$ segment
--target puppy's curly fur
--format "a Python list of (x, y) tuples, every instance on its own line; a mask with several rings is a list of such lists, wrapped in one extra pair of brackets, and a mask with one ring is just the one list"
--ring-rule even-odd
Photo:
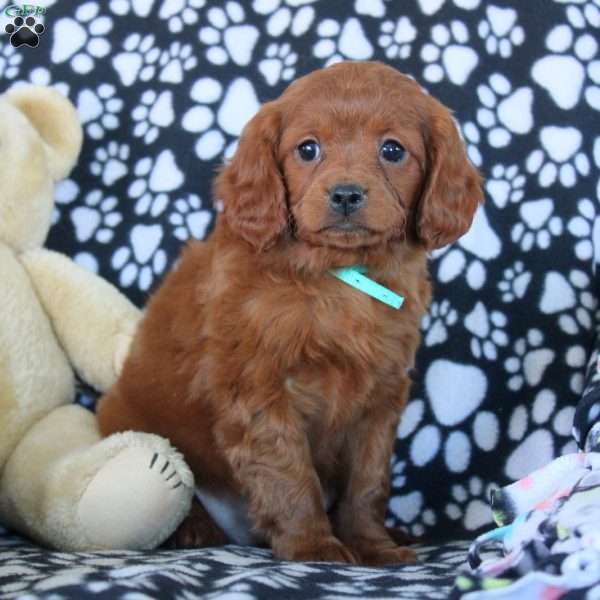
[[(411, 561), (413, 556), (383, 524), (389, 483), (388, 468), (399, 418), (407, 398), (410, 370), (420, 338), (419, 323), (431, 296), (425, 261), (427, 252), (453, 241), (468, 229), (481, 196), (479, 175), (470, 164), (448, 110), (407, 77), (379, 63), (344, 63), (311, 73), (293, 83), (278, 100), (265, 104), (244, 130), (236, 154), (217, 176), (215, 191), (225, 208), (208, 243), (190, 242), (177, 266), (151, 299), (119, 381), (100, 401), (98, 415), (103, 433), (133, 429), (167, 436), (184, 454), (196, 476), (203, 505), (196, 506), (173, 540), (179, 546), (224, 543), (227, 520), (248, 524), (249, 534), (236, 540), (268, 543), (278, 558), (380, 564)], [(399, 312), (345, 285), (327, 272), (331, 267), (365, 264), (371, 277), (406, 298)], [(360, 205), (351, 211), (332, 204), (332, 190), (343, 183), (361, 190)], [(380, 149), (387, 139), (399, 143), (405, 150), (400, 161), (386, 160)], [(321, 148), (314, 159), (303, 158), (298, 148), (307, 139)], [(214, 511), (215, 501), (231, 509), (224, 519)]]

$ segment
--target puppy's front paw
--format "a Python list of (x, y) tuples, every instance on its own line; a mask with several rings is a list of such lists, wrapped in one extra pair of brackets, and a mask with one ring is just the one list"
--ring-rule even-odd
[(312, 541), (305, 540), (283, 541), (273, 547), (275, 557), (285, 560), (289, 560), (305, 562), (339, 562), (352, 564), (356, 564), (357, 560), (352, 551), (333, 536), (328, 536)]
[(379, 545), (367, 543), (354, 547), (354, 550), (358, 556), (360, 564), (367, 566), (380, 566), (392, 564), (414, 564), (418, 562), (416, 553), (412, 550), (405, 547), (389, 544)]

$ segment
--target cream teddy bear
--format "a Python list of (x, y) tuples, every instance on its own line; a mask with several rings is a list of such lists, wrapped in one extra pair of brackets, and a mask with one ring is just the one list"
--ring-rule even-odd
[(125, 357), (140, 313), (128, 300), (104, 280), (78, 266), (66, 256), (42, 248), (49, 229), (53, 207), (53, 183), (70, 173), (81, 148), (82, 131), (73, 105), (56, 91), (44, 87), (22, 86), (0, 96), (0, 522), (44, 544), (64, 550), (147, 549), (161, 544), (188, 514), (193, 490), (193, 476), (182, 458), (163, 437), (130, 432), (101, 439), (94, 414), (73, 403), (75, 392), (74, 370), (86, 382), (103, 392), (114, 382)]

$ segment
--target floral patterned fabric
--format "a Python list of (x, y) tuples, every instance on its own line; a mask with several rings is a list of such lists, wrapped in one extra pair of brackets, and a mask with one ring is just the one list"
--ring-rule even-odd
[[(223, 157), (233, 153), (240, 130), (262, 102), (277, 96), (293, 78), (338, 60), (382, 59), (415, 78), (453, 110), (471, 157), (485, 178), (486, 203), (477, 214), (471, 231), (455, 244), (435, 252), (430, 265), (436, 293), (426, 318), (410, 401), (398, 431), (388, 522), (406, 526), (413, 534), (452, 537), (490, 527), (489, 490), (522, 477), (577, 447), (571, 433), (575, 409), (582, 393), (585, 367), (594, 342), (597, 286), (600, 143), (600, 0), (403, 0), (128, 0), (42, 1), (47, 13), (35, 17), (37, 25), (17, 24), (4, 10), (10, 3), (0, 0), (0, 90), (27, 81), (57, 86), (75, 102), (87, 135), (80, 161), (72, 176), (57, 187), (54, 221), (48, 244), (116, 284), (141, 306), (175, 260), (183, 243), (190, 238), (205, 239), (215, 218), (209, 190), (214, 170)], [(24, 26), (37, 37), (37, 46), (11, 44), (32, 35), (15, 37)], [(94, 396), (86, 393), (79, 400), (91, 407)]]

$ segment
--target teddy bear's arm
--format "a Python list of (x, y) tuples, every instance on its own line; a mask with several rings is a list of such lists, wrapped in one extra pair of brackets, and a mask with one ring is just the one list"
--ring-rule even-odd
[(96, 275), (82, 268), (65, 255), (44, 249), (34, 249), (21, 255), (22, 261), (29, 274), (40, 301), (50, 320), (60, 343), (81, 378), (100, 391), (106, 390), (114, 383), (129, 349), (141, 312), (113, 286)]

